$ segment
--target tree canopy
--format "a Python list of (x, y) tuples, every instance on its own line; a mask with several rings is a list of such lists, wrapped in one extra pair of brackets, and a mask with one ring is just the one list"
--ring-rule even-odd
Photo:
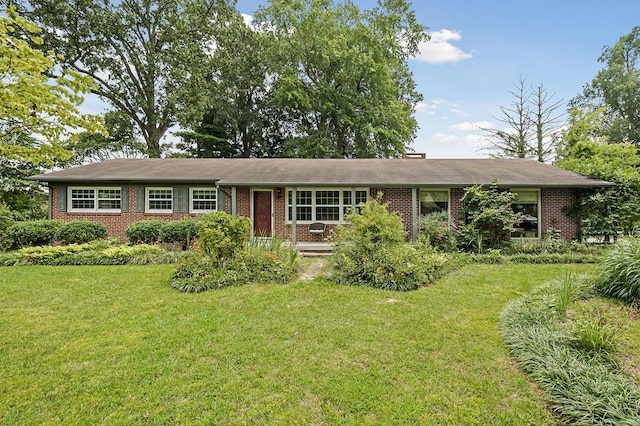
[[(14, 161), (20, 163), (24, 161), (52, 165), (57, 159), (68, 158), (70, 154), (60, 146), (62, 141), (73, 137), (77, 128), (100, 132), (105, 132), (98, 118), (80, 113), (76, 107), (83, 101), (83, 96), (93, 87), (92, 80), (77, 73), (58, 66), (60, 58), (51, 52), (44, 52), (32, 47), (42, 45), (41, 30), (37, 25), (19, 16), (13, 8), (8, 8), (5, 16), (0, 16), (0, 90), (2, 97), (0, 104), (0, 167), (4, 169), (15, 166)], [(60, 76), (54, 79), (49, 78), (54, 69), (58, 69)]]
[(226, 1), (208, 0), (125, 0), (117, 2), (94, 0), (27, 0), (30, 16), (48, 30), (44, 36), (47, 47), (64, 56), (64, 65), (96, 81), (92, 91), (131, 119), (145, 140), (148, 156), (160, 157), (162, 138), (170, 127), (178, 123), (198, 119), (207, 108), (211, 50), (215, 48), (217, 30), (227, 22), (228, 16), (238, 13)]
[(640, 146), (640, 26), (636, 26), (629, 34), (624, 36), (612, 47), (606, 46), (598, 61), (604, 64), (604, 68), (600, 70), (591, 83), (586, 86), (582, 94), (572, 100), (573, 107), (583, 109), (605, 107), (606, 119), (599, 133), (606, 136), (613, 142), (630, 142)]
[(425, 28), (417, 22), (413, 11), (405, 0), (381, 0), (373, 9), (361, 11), (353, 3), (328, 0), (273, 0), (269, 6), (260, 8), (256, 16), (256, 26), (271, 35), (269, 53), (273, 62), (270, 72), (274, 103), (279, 112), (280, 128), (285, 137), (284, 155), (296, 157), (384, 157), (395, 156), (405, 151), (415, 134), (417, 123), (412, 115), (416, 104), (421, 98), (407, 65), (408, 58), (417, 53), (419, 42), (429, 39)]

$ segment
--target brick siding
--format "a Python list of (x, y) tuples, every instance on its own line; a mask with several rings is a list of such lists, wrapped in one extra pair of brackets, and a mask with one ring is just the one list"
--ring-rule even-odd
[[(59, 189), (54, 186), (50, 188), (52, 212), (50, 217), (67, 221), (78, 220), (89, 220), (101, 222), (106, 226), (110, 237), (125, 238), (124, 231), (130, 223), (141, 220), (155, 219), (168, 221), (196, 215), (187, 213), (152, 213), (136, 212), (136, 186), (128, 186), (129, 212), (118, 213), (78, 212), (58, 211), (58, 203)], [(577, 190), (569, 188), (543, 188), (540, 192), (541, 199), (540, 226), (542, 237), (550, 227), (560, 229), (562, 238), (573, 239), (578, 235), (578, 221), (574, 218), (566, 216), (563, 210), (576, 202)], [(389, 210), (397, 213), (403, 221), (405, 230), (410, 239), (412, 228), (412, 188), (379, 188), (371, 187), (369, 197), (376, 197), (379, 192), (383, 193), (382, 201), (389, 203)], [(264, 189), (272, 191), (274, 204), (274, 235), (290, 240), (292, 224), (286, 222), (286, 188)], [(236, 211), (238, 215), (252, 218), (251, 187), (236, 187)], [(450, 188), (450, 211), (454, 225), (464, 225), (464, 218), (461, 213), (463, 204), (460, 200), (464, 192), (463, 188)], [(301, 223), (297, 225), (297, 241), (302, 242), (321, 242), (327, 239), (337, 225), (328, 224), (326, 232), (320, 235), (309, 233), (309, 225)], [(226, 213), (231, 213), (232, 206), (231, 200), (232, 188), (224, 187), (218, 204)]]

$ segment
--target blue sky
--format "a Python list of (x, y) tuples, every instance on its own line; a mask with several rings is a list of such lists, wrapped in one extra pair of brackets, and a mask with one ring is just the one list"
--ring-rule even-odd
[[(583, 86), (591, 81), (601, 67), (597, 60), (605, 45), (613, 45), (636, 25), (640, 25), (640, 0), (543, 0), (520, 2), (489, 0), (426, 0), (412, 2), (419, 22), (428, 27), (433, 40), (426, 44), (420, 56), (410, 61), (410, 67), (424, 99), (416, 114), (420, 128), (412, 148), (417, 152), (425, 152), (428, 158), (455, 158), (488, 156), (488, 152), (480, 150), (483, 144), (482, 133), (473, 128), (478, 123), (498, 125), (495, 118), (500, 115), (499, 106), (507, 106), (514, 98), (507, 93), (520, 76), (525, 77), (529, 83), (543, 85), (555, 100), (568, 101), (580, 92)], [(264, 1), (238, 0), (237, 7), (240, 12), (251, 16)], [(375, 0), (353, 0), (362, 9), (368, 9), (375, 5)]]

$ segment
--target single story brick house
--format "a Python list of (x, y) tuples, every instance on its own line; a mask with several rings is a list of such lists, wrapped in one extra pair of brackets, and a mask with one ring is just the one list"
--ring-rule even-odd
[(526, 213), (527, 219), (514, 233), (514, 237), (541, 238), (550, 227), (558, 229), (564, 239), (576, 238), (579, 228), (578, 220), (564, 214), (564, 208), (572, 205), (581, 191), (587, 188), (611, 186), (609, 182), (591, 179), (547, 164), (525, 159), (426, 159), (422, 156), (398, 159), (117, 159), (34, 176), (29, 179), (46, 183), (49, 188), (50, 218), (70, 221), (86, 219), (105, 223), (111, 236), (123, 237), (129, 223), (145, 219), (172, 220), (218, 210), (251, 218), (255, 236), (278, 236), (299, 243), (324, 241), (333, 227), (343, 222), (347, 209), (381, 193), (391, 209), (401, 216), (409, 236), (415, 239), (418, 233), (418, 221), (421, 215), (437, 211), (448, 211), (454, 224), (465, 221), (460, 213), (464, 188), (476, 184), (490, 185), (495, 178), (499, 187), (506, 188), (518, 194), (514, 209)]

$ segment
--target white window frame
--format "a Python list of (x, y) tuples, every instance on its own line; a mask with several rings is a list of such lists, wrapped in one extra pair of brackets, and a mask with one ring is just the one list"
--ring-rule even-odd
[[(217, 189), (216, 187), (189, 187), (189, 212), (197, 214), (214, 212), (218, 210)], [(215, 209), (196, 209), (194, 206), (194, 202), (195, 200), (193, 195), (195, 190), (196, 192), (200, 190), (212, 191), (215, 197), (208, 199), (198, 199), (197, 201), (215, 201)]]
[(519, 193), (520, 191), (525, 192), (537, 192), (537, 210), (538, 214), (537, 221), (538, 226), (537, 229), (537, 235), (534, 237), (524, 237), (518, 236), (510, 238), (517, 240), (524, 239), (532, 240), (541, 238), (542, 231), (541, 226), (542, 222), (541, 217), (542, 219), (541, 188), (509, 188), (510, 193)]
[[(173, 187), (145, 187), (145, 213), (173, 213), (174, 202), (173, 197)], [(149, 195), (151, 191), (155, 191), (156, 190), (166, 190), (170, 191), (171, 195), (170, 202), (171, 200), (171, 209), (150, 209), (150, 199)], [(165, 200), (167, 199), (162, 199)]]
[[(296, 188), (296, 191), (311, 191), (311, 205), (299, 205), (302, 206), (310, 206), (312, 218), (311, 220), (303, 220), (297, 219), (296, 223), (307, 224), (315, 222), (320, 222), (330, 224), (337, 224), (346, 222), (344, 218), (345, 214), (345, 207), (350, 207), (351, 204), (348, 205), (344, 204), (344, 192), (351, 192), (353, 188), (357, 191), (365, 191), (367, 202), (370, 198), (370, 189), (363, 187), (350, 188), (340, 187), (320, 187), (312, 188), (306, 187)], [(335, 221), (322, 220), (318, 220), (316, 214), (316, 207), (321, 207), (325, 205), (316, 205), (316, 191), (339, 191), (339, 204), (330, 206), (339, 208), (339, 220)], [(289, 194), (292, 190), (292, 188), (286, 188), (285, 198), (286, 219), (286, 223), (290, 224), (292, 222), (292, 218), (290, 217), (289, 210), (292, 206), (289, 202)]]
[(428, 191), (447, 192), (447, 213), (449, 216), (449, 220), (451, 221), (451, 188), (429, 187), (419, 187), (418, 190), (418, 210), (419, 208), (418, 215), (423, 216), (421, 209), (421, 204), (420, 191)]
[[(106, 213), (120, 213), (122, 206), (122, 187), (93, 187), (75, 186), (73, 187), (69, 187), (67, 191), (67, 198), (68, 212), (83, 212), (87, 213), (91, 212)], [(98, 192), (101, 190), (118, 190), (120, 194), (119, 202), (120, 200), (120, 208), (111, 209), (103, 208), (99, 208), (99, 203)], [(73, 194), (73, 190), (89, 190), (93, 191), (93, 199), (94, 207), (92, 208), (73, 208), (73, 203), (74, 199)], [(112, 201), (116, 199), (108, 199)]]

